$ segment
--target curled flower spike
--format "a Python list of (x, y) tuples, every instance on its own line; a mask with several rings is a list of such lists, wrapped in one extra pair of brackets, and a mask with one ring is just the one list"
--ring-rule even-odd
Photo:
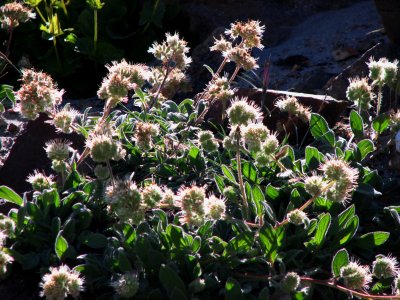
[(80, 293), (85, 289), (83, 288), (84, 280), (80, 276), (79, 272), (72, 270), (66, 265), (62, 265), (57, 268), (50, 268), (50, 273), (45, 274), (42, 279), (40, 286), (42, 289), (40, 296), (45, 298), (49, 300), (61, 300), (67, 298), (69, 294), (74, 298), (78, 298)]
[(32, 10), (18, 2), (10, 2), (12, 3), (7, 3), (0, 7), (0, 20), (1, 28), (7, 30), (11, 28), (14, 28), (20, 25), (20, 23), (24, 23), (36, 17), (35, 13), (32, 12)]
[(295, 225), (301, 225), (305, 223), (307, 219), (307, 217), (306, 213), (298, 209), (295, 209), (287, 214), (287, 218), (289, 221), (291, 223)]
[(313, 175), (309, 177), (304, 178), (304, 183), (306, 192), (313, 196), (320, 195), (322, 190), (323, 190), (326, 183), (324, 181), (323, 177), (318, 175)]
[(367, 64), (369, 69), (369, 77), (376, 82), (381, 85), (386, 84), (390, 86), (395, 82), (397, 78), (398, 68), (398, 64), (399, 64), (398, 60), (391, 62), (386, 58), (381, 58), (376, 62), (372, 56)]
[(235, 97), (231, 103), (231, 106), (228, 108), (227, 113), (231, 125), (243, 125), (245, 126), (251, 123), (262, 120), (263, 116), (259, 107), (254, 104), (254, 102), (250, 101), (245, 97), (241, 98)]
[(372, 277), (369, 270), (369, 266), (362, 266), (356, 261), (351, 261), (348, 265), (344, 266), (340, 269), (340, 276), (343, 281), (345, 286), (351, 289), (357, 290), (366, 289), (368, 288), (368, 284), (372, 281)]

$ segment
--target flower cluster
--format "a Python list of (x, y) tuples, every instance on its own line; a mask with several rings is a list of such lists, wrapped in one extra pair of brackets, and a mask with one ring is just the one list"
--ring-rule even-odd
[(1, 28), (8, 30), (17, 27), (20, 23), (24, 23), (30, 20), (35, 18), (35, 13), (30, 9), (18, 2), (10, 2), (12, 3), (7, 3), (0, 7), (0, 20)]
[(43, 190), (48, 189), (54, 186), (54, 182), (52, 177), (47, 176), (35, 169), (34, 173), (29, 175), (27, 179), (27, 182), (31, 184), (33, 189), (36, 191), (42, 192)]
[(169, 64), (173, 63), (175, 67), (181, 70), (186, 69), (191, 62), (191, 58), (187, 56), (189, 49), (187, 46), (187, 42), (180, 38), (178, 32), (173, 35), (167, 32), (166, 36), (166, 40), (160, 44), (156, 42), (149, 48), (148, 52), (153, 54), (154, 56), (162, 62), (164, 66), (171, 65)]
[(220, 76), (216, 77), (216, 78), (209, 82), (206, 88), (207, 93), (211, 99), (219, 101), (224, 102), (224, 103), (233, 97), (236, 91), (236, 89), (232, 89), (230, 86), (229, 80), (227, 76), (218, 77)]
[(165, 187), (158, 186), (157, 184), (153, 183), (140, 188), (133, 182), (129, 180), (122, 180), (118, 179), (113, 181), (106, 187), (106, 200), (111, 211), (118, 217), (120, 221), (135, 224), (139, 224), (144, 218), (146, 210), (150, 210), (163, 204), (170, 206), (173, 206), (175, 202), (175, 197), (172, 191)]
[(281, 289), (286, 292), (289, 293), (293, 292), (299, 287), (301, 280), (299, 275), (295, 272), (288, 272), (281, 281), (280, 284)]
[(395, 60), (391, 62), (386, 58), (380, 58), (377, 62), (372, 56), (367, 64), (369, 69), (369, 77), (375, 82), (381, 85), (385, 85), (392, 86), (397, 79), (398, 69), (399, 60)]
[(246, 98), (244, 97), (240, 98), (236, 96), (232, 101), (230, 106), (227, 111), (227, 113), (231, 126), (239, 125), (239, 126), (243, 125), (245, 126), (251, 123), (262, 120), (263, 116), (260, 108)]
[(69, 155), (73, 150), (70, 145), (72, 144), (68, 141), (65, 141), (57, 139), (56, 140), (52, 140), (46, 143), (45, 151), (46, 151), (48, 157), (52, 162), (52, 166), (54, 171), (58, 173), (64, 173), (66, 170), (67, 166), (65, 161), (69, 158)]
[(368, 266), (364, 266), (360, 265), (357, 261), (352, 261), (346, 265), (340, 268), (340, 276), (343, 281), (345, 286), (351, 289), (358, 290), (364, 289), (368, 288), (368, 284), (372, 281), (372, 276)]
[(243, 141), (247, 146), (249, 151), (254, 151), (256, 152), (261, 150), (261, 146), (262, 144), (267, 138), (270, 134), (270, 130), (264, 125), (260, 123), (251, 123), (246, 126), (242, 128)]
[(206, 195), (204, 187), (200, 187), (193, 185), (193, 186), (181, 188), (176, 198), (176, 205), (182, 209), (183, 215), (181, 219), (181, 223), (186, 223), (192, 226), (199, 226), (203, 224), (206, 219), (216, 220), (223, 219), (225, 216), (226, 205), (224, 200), (216, 197), (213, 195), (206, 197)]
[(321, 170), (324, 174), (326, 179), (334, 182), (333, 186), (326, 192), (327, 199), (334, 202), (345, 203), (349, 197), (351, 193), (357, 186), (358, 174), (358, 170), (351, 167), (348, 163), (341, 159), (329, 159), (321, 166)]
[(95, 162), (107, 162), (111, 160), (117, 161), (122, 159), (126, 156), (126, 151), (122, 147), (121, 143), (112, 137), (112, 134), (104, 133), (97, 133), (91, 135), (86, 142), (87, 147), (90, 151), (90, 155)]
[(349, 85), (346, 92), (346, 96), (350, 101), (354, 102), (357, 107), (362, 110), (367, 110), (371, 107), (371, 103), (375, 96), (372, 90), (372, 88), (369, 84), (367, 78), (359, 78), (357, 77), (349, 80)]
[[(266, 26), (261, 26), (259, 21), (250, 20), (246, 22), (238, 22), (232, 23), (230, 29), (226, 30), (225, 34), (230, 40), (229, 42), (223, 35), (219, 39), (215, 39), (214, 45), (209, 49), (212, 51), (220, 51), (226, 60), (236, 63), (237, 67), (246, 70), (257, 69), (258, 67), (257, 61), (251, 54), (252, 49), (255, 48), (264, 49), (261, 40)], [(236, 44), (233, 43), (240, 37), (240, 41)]]
[(139, 87), (143, 86), (146, 81), (150, 76), (150, 72), (147, 66), (140, 64), (131, 64), (123, 60), (120, 62), (113, 61), (112, 64), (107, 66), (108, 71), (108, 75), (104, 78), (100, 88), (98, 91), (98, 96), (100, 99), (104, 99), (108, 101), (111, 107), (115, 107), (123, 98), (127, 97), (129, 91)]
[(298, 209), (295, 209), (287, 214), (287, 218), (289, 222), (295, 225), (300, 225), (304, 224), (307, 220), (308, 219), (306, 213)]
[(63, 91), (58, 90), (56, 85), (50, 76), (42, 72), (38, 72), (32, 69), (24, 69), (22, 72), (22, 84), (20, 88), (16, 93), (16, 97), (19, 102), (20, 111), (23, 116), (29, 119), (33, 119), (37, 118), (39, 113), (51, 111), (57, 105), (61, 103), (62, 99)]
[(218, 147), (219, 145), (217, 141), (214, 136), (214, 135), (211, 131), (205, 130), (207, 131), (202, 131), (198, 132), (197, 137), (198, 135), (198, 142), (203, 149), (208, 152), (213, 152), (218, 150)]
[(310, 119), (311, 113), (309, 108), (304, 106), (300, 104), (297, 98), (292, 96), (287, 96), (278, 100), (275, 104), (275, 106), (281, 111), (289, 113), (289, 117), (293, 116), (298, 118), (304, 122), (304, 123), (308, 123)]
[(56, 128), (57, 131), (68, 134), (73, 132), (73, 126), (79, 113), (77, 110), (70, 108), (70, 106), (69, 105), (65, 105), (62, 109), (58, 110), (55, 111), (51, 113), (51, 120), (47, 122), (51, 124)]
[(72, 270), (66, 265), (62, 265), (57, 268), (50, 267), (50, 273), (45, 274), (42, 279), (40, 286), (42, 289), (40, 296), (45, 298), (49, 300), (62, 300), (68, 297), (68, 294), (74, 298), (78, 298), (83, 289), (84, 280), (80, 276), (79, 272)]
[(159, 132), (159, 128), (158, 125), (150, 123), (144, 122), (137, 122), (135, 127), (134, 140), (136, 141), (136, 145), (140, 148), (144, 150), (152, 149), (153, 145), (152, 139), (157, 136), (158, 136)]

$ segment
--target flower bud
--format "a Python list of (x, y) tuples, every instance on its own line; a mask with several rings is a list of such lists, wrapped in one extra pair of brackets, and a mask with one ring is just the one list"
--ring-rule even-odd
[(100, 164), (98, 166), (97, 164), (94, 170), (94, 173), (96, 177), (100, 180), (105, 180), (110, 177), (110, 171), (108, 167)]
[(396, 259), (392, 257), (388, 256), (378, 255), (373, 263), (372, 268), (372, 272), (374, 276), (378, 279), (384, 279), (388, 278), (395, 277), (398, 271), (398, 263)]
[(362, 266), (357, 263), (358, 262), (352, 261), (348, 265), (344, 266), (340, 269), (340, 276), (343, 280), (345, 286), (351, 289), (357, 290), (364, 289), (368, 288), (368, 284), (372, 281), (372, 277), (367, 266)]
[(281, 280), (280, 285), (281, 289), (286, 292), (288, 293), (293, 292), (299, 287), (300, 283), (301, 280), (299, 275), (295, 272), (290, 272), (285, 275), (285, 277)]
[(131, 298), (136, 295), (137, 292), (139, 288), (139, 282), (137, 274), (133, 272), (129, 272), (119, 276), (117, 280), (112, 282), (111, 285), (119, 296), (126, 299)]
[(295, 225), (302, 225), (306, 221), (307, 217), (306, 213), (298, 209), (295, 209), (287, 214), (287, 219), (288, 217), (289, 222)]

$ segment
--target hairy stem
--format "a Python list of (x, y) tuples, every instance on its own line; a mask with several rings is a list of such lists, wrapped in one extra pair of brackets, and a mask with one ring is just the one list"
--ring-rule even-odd
[(171, 70), (171, 68), (169, 66), (169, 62), (167, 62), (166, 67), (166, 72), (162, 82), (158, 89), (155, 97), (153, 101), (150, 102), (148, 108), (147, 107), (148, 112), (154, 105), (157, 105), (157, 102), (162, 89), (164, 86), (169, 74), (170, 74)]
[(241, 162), (240, 147), (240, 142), (241, 136), (240, 131), (240, 127), (238, 126), (236, 130), (236, 154), (237, 166), (239, 185), (242, 196), (244, 213), (244, 218), (246, 221), (249, 217), (249, 210), (246, 193), (245, 191), (243, 179)]
[[(334, 181), (330, 181), (325, 187), (321, 189), (321, 191), (304, 203), (299, 209), (301, 211), (303, 211), (311, 205), (315, 200), (332, 187), (335, 183)], [(276, 229), (288, 223), (290, 221), (286, 218), (275, 226), (274, 229)]]

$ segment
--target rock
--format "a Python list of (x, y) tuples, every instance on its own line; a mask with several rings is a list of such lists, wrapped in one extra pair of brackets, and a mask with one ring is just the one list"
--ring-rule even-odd
[(385, 32), (389, 39), (395, 44), (400, 45), (400, 2), (397, 0), (374, 0), (378, 11), (381, 17), (383, 25), (385, 29)]
[[(29, 121), (24, 129), (16, 139), (7, 158), (5, 159), (4, 164), (0, 170), (0, 183), (9, 187), (20, 194), (31, 189), (30, 184), (26, 183), (26, 178), (37, 169), (49, 173), (50, 162), (46, 155), (44, 148), (47, 141), (57, 138), (66, 139), (72, 142), (72, 147), (81, 151), (84, 146), (84, 138), (76, 134), (61, 134), (57, 132), (53, 126), (44, 122), (49, 119), (45, 114), (41, 114), (37, 120)], [(5, 212), (9, 210), (10, 205), (4, 205), (0, 207), (0, 212)]]

